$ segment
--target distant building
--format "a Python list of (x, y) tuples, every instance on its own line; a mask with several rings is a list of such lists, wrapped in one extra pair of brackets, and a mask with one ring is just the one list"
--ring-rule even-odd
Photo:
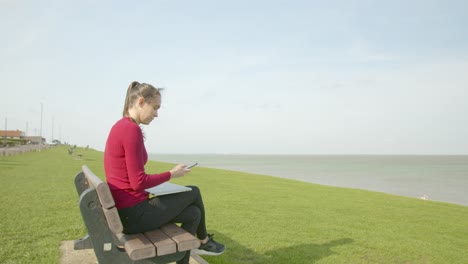
[(0, 130), (0, 140), (2, 140), (7, 142), (10, 140), (18, 140), (16, 144), (44, 144), (46, 143), (46, 139), (42, 137), (38, 136), (27, 136), (26, 137), (25, 132), (18, 130)]
[(15, 139), (21, 139), (25, 137), (25, 132), (18, 130), (0, 130), (0, 137), (4, 138)]
[(28, 144), (44, 144), (46, 143), (46, 139), (42, 137), (38, 136), (29, 136), (24, 138), (28, 141)]

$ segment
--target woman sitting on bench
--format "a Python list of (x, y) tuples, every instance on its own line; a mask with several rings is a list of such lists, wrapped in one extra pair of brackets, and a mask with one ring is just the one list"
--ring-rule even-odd
[[(201, 247), (194, 252), (201, 255), (221, 255), (225, 249), (224, 245), (216, 242), (211, 235), (207, 234), (205, 222), (205, 209), (199, 189), (191, 185), (191, 191), (150, 198), (145, 189), (153, 187), (174, 178), (179, 178), (190, 172), (186, 165), (180, 164), (169, 171), (158, 174), (146, 174), (144, 167), (148, 159), (140, 124), (148, 125), (152, 120), (158, 116), (158, 110), (161, 104), (161, 91), (149, 84), (132, 82), (128, 88), (123, 113), (123, 118), (116, 122), (110, 132), (106, 144), (104, 156), (104, 163), (106, 178), (124, 227), (124, 233), (128, 234), (139, 233), (153, 230), (167, 223), (182, 223), (182, 228), (201, 239)], [(188, 263), (190, 256), (189, 250), (183, 259), (176, 263)]]

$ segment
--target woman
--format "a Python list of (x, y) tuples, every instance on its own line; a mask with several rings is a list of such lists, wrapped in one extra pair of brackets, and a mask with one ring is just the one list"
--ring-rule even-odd
[[(200, 248), (195, 251), (199, 254), (218, 255), (224, 252), (225, 246), (214, 241), (212, 235), (207, 234), (205, 222), (205, 211), (199, 188), (190, 185), (192, 191), (150, 198), (145, 189), (156, 186), (173, 178), (179, 178), (190, 172), (186, 165), (180, 164), (169, 171), (158, 174), (146, 174), (144, 167), (148, 159), (140, 124), (149, 125), (152, 120), (158, 116), (158, 110), (161, 104), (161, 97), (160, 90), (149, 84), (132, 82), (128, 88), (122, 117), (112, 128), (107, 139), (104, 156), (104, 163), (106, 178), (120, 215), (124, 228), (124, 233), (129, 234), (144, 232), (155, 229), (167, 223), (173, 222), (182, 223), (182, 228), (197, 236), (201, 242)], [(189, 250), (183, 259), (179, 263), (188, 263), (190, 256)]]

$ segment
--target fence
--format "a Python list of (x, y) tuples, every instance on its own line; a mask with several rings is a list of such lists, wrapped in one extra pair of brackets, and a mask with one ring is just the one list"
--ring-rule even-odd
[(9, 156), (26, 153), (26, 152), (30, 152), (35, 151), (33, 152), (40, 151), (43, 149), (49, 148), (52, 146), (48, 145), (41, 145), (37, 144), (39, 145), (24, 145), (12, 147), (8, 147), (0, 148), (0, 156)]

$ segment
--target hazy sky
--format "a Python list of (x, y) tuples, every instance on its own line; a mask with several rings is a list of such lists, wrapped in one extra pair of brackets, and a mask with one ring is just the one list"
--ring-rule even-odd
[(157, 153), (326, 154), (468, 154), (468, 1), (439, 0), (365, 1), (242, 1), (179, 1), (175, 0), (145, 1), (38, 1), (0, 0), (0, 81), (1, 87), (0, 128), (15, 129), (27, 131), (29, 135), (40, 134), (41, 102), (43, 106), (42, 134), (49, 142), (52, 137), (74, 144), (103, 150), (110, 127), (121, 117), (126, 90), (130, 82), (136, 80), (165, 88), (159, 118), (144, 128), (148, 152)]

